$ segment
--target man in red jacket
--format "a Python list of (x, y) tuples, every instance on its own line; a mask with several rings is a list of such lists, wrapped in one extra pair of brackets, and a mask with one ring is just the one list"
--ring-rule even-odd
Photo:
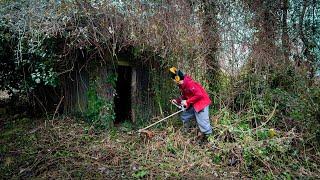
[(188, 129), (190, 125), (190, 119), (195, 117), (200, 130), (207, 138), (212, 134), (212, 128), (210, 124), (209, 115), (209, 106), (211, 103), (209, 96), (203, 87), (199, 83), (194, 81), (190, 76), (184, 74), (179, 70), (174, 67), (170, 68), (171, 78), (176, 82), (180, 90), (182, 95), (178, 98), (170, 100), (171, 102), (183, 105), (188, 109), (182, 113), (181, 116), (185, 128)]

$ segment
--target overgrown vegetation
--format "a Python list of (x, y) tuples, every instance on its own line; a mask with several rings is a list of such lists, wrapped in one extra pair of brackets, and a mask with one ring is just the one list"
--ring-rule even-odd
[(111, 128), (115, 119), (115, 115), (113, 101), (109, 101), (105, 99), (100, 95), (98, 94), (97, 89), (97, 84), (96, 86), (97, 81), (92, 80), (88, 91), (88, 105), (87, 110), (85, 114), (85, 117), (90, 124), (94, 127), (100, 129), (106, 129)]
[[(8, 91), (12, 99), (0, 102), (0, 176), (7, 178), (150, 178), (240, 178), (273, 179), (319, 178), (320, 117), (319, 46), (320, 4), (318, 0), (301, 0), (253, 1), (249, 0), (185, 1), (96, 1), (0, 1), (0, 90)], [(149, 137), (140, 136), (135, 132), (138, 128), (157, 120), (175, 111), (175, 107), (169, 105), (169, 99), (178, 94), (177, 90), (167, 77), (165, 69), (173, 64), (202, 83), (214, 101), (210, 108), (211, 122), (214, 127), (214, 142), (204, 145), (199, 142), (196, 128), (189, 134), (181, 133), (181, 122), (176, 118), (157, 126)], [(129, 64), (146, 66), (141, 70), (145, 76), (135, 95), (141, 97), (140, 101), (133, 102), (132, 109), (136, 114), (136, 124), (126, 121), (118, 128), (112, 126), (115, 116), (113, 96), (117, 75), (112, 73), (117, 68), (119, 56), (124, 52), (133, 56)], [(79, 111), (88, 123), (66, 116), (73, 111)], [(44, 114), (45, 118), (35, 119)]]
[[(45, 178), (156, 178), (164, 177), (171, 178), (255, 178), (272, 179), (279, 178), (283, 179), (294, 178), (317, 178), (319, 174), (317, 155), (310, 152), (307, 144), (302, 138), (303, 134), (295, 130), (287, 131), (275, 130), (274, 132), (265, 126), (251, 129), (248, 120), (240, 118), (224, 109), (215, 115), (220, 116), (220, 122), (216, 124), (215, 129), (217, 138), (214, 146), (210, 145), (200, 144), (197, 138), (197, 130), (193, 129), (189, 134), (182, 133), (179, 127), (170, 125), (179, 119), (172, 119), (165, 130), (154, 131), (154, 137), (150, 139), (138, 135), (128, 125), (106, 132), (98, 131), (85, 124), (77, 122), (71, 119), (59, 119), (45, 122), (21, 117), (5, 123), (1, 135), (1, 161), (1, 177), (28, 178), (32, 177)], [(272, 111), (268, 118), (273, 116)]]

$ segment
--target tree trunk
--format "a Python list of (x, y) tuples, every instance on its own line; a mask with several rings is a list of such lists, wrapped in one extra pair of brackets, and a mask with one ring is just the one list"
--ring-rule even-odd
[(286, 63), (290, 62), (289, 61), (290, 50), (289, 43), (288, 27), (287, 22), (288, 2), (289, 4), (288, 0), (283, 0), (282, 18), (282, 45), (284, 58)]
[(313, 84), (314, 77), (315, 73), (315, 70), (313, 64), (315, 63), (316, 59), (312, 53), (311, 51), (312, 47), (312, 45), (308, 38), (305, 36), (304, 31), (304, 18), (307, 8), (308, 4), (308, 0), (304, 0), (302, 10), (299, 19), (299, 34), (302, 41), (304, 45), (304, 50), (303, 54), (305, 55), (307, 59), (306, 66), (308, 70), (309, 73), (308, 78), (310, 79), (309, 84), (309, 85)]
[(254, 35), (256, 40), (254, 42), (251, 53), (249, 59), (250, 64), (252, 73), (262, 73), (266, 75), (270, 73), (267, 73), (278, 65), (276, 64), (283, 63), (278, 61), (279, 51), (275, 43), (277, 40), (277, 35), (279, 22), (276, 20), (278, 19), (277, 14), (278, 8), (280, 7), (277, 1), (269, 1), (271, 0), (266, 1), (258, 0), (253, 3), (250, 1), (243, 1), (249, 4), (248, 5), (249, 9), (254, 13), (254, 20), (253, 18), (254, 25), (258, 31)]
[(205, 62), (206, 62), (208, 70), (207, 71), (209, 87), (209, 91), (213, 92), (218, 90), (217, 84), (219, 77), (220, 66), (218, 61), (217, 54), (219, 42), (218, 25), (216, 18), (217, 12), (218, 14), (217, 6), (215, 1), (207, 0), (203, 0), (202, 3), (204, 15), (204, 22), (202, 26), (203, 27), (204, 39), (207, 42), (208, 48), (207, 54), (205, 58)]

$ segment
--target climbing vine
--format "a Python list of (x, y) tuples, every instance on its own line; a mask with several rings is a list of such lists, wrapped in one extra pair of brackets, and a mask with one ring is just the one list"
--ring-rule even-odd
[[(106, 99), (100, 95), (97, 90), (98, 88), (97, 82), (98, 83), (97, 79), (95, 79), (90, 81), (90, 83), (87, 95), (88, 97), (88, 106), (87, 110), (85, 114), (87, 121), (92, 124), (95, 128), (102, 129), (107, 129), (111, 127), (112, 126), (115, 119), (114, 104), (113, 100), (110, 100)], [(115, 78), (115, 76), (108, 76), (106, 81), (108, 81)], [(111, 81), (114, 82), (114, 80)]]

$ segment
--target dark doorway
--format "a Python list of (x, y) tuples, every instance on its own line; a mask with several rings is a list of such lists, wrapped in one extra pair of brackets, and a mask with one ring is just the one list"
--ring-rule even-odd
[(114, 100), (115, 102), (115, 111), (116, 115), (115, 124), (118, 124), (127, 120), (131, 122), (131, 88), (132, 70), (130, 66), (118, 66), (117, 71), (118, 76), (117, 78), (116, 89), (116, 93), (117, 93)]

